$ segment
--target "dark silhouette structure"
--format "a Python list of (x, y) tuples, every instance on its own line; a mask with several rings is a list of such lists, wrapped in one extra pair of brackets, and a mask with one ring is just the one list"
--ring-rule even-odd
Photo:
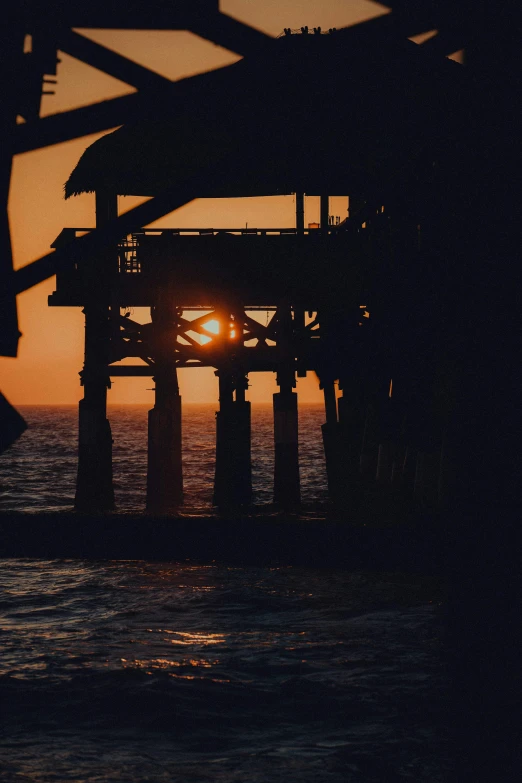
[[(111, 507), (110, 434), (104, 406), (110, 366), (123, 355), (138, 355), (155, 367), (156, 404), (150, 420), (149, 497), (160, 497), (167, 484), (163, 468), (173, 477), (165, 504), (180, 500), (179, 449), (172, 449), (170, 463), (157, 465), (167, 437), (171, 445), (179, 440), (179, 397), (174, 372), (180, 361), (201, 360), (204, 347), (191, 344), (179, 308), (189, 305), (188, 288), (172, 297), (155, 294), (142, 302), (154, 308), (148, 331), (121, 319), (111, 293), (145, 288), (146, 269), (158, 269), (166, 286), (182, 277), (183, 264), (199, 264), (208, 281), (218, 267), (229, 276), (219, 280), (219, 292), (233, 291), (233, 300), (208, 300), (262, 345), (240, 351), (252, 364), (231, 366), (231, 336), (220, 360), (216, 340), (210, 362), (220, 373), (217, 503), (223, 486), (239, 500), (248, 499), (248, 474), (233, 488), (239, 465), (229, 454), (246, 454), (248, 409), (243, 397), (245, 373), (266, 353), (270, 370), (288, 350), (275, 411), (281, 423), (296, 420), (291, 373), (315, 368), (325, 391), (326, 419), (324, 433), (331, 493), (341, 503), (353, 500), (365, 472), (379, 482), (416, 481), (425, 505), (433, 503), (435, 474), (451, 585), (447, 627), (450, 665), (455, 675), (455, 722), (462, 768), (458, 779), (516, 779), (520, 758), (517, 726), (521, 699), (519, 655), (512, 638), (520, 618), (519, 503), (519, 219), (517, 203), (520, 74), (519, 39), (515, 2), (490, 3), (390, 0), (390, 15), (324, 35), (306, 28), (276, 41), (219, 13), (217, 2), (94, 2), (80, 7), (53, 0), (45, 4), (27, 1), (11, 6), (2, 32), (3, 92), (1, 182), (6, 204), (12, 155), (118, 125), (124, 126), (88, 149), (69, 181), (68, 192), (97, 191), (97, 228), (81, 238), (62, 234), (53, 252), (13, 274), (6, 211), (1, 229), (1, 354), (17, 355), (16, 294), (58, 272), (54, 304), (69, 302), (85, 307), (87, 338), (81, 409), (79, 505), (97, 480), (104, 508)], [(321, 229), (315, 234), (304, 231), (301, 197), (297, 198), (296, 231), (290, 236), (149, 235), (142, 227), (195, 197), (257, 195), (270, 193), (323, 194)], [(71, 31), (81, 27), (186, 28), (245, 56), (238, 65), (173, 84)], [(138, 87), (136, 94), (43, 119), (38, 117), (42, 86), (54, 73), (58, 48)], [(277, 318), (265, 333), (245, 319), (245, 307), (256, 304), (249, 294), (267, 284)], [(326, 232), (326, 195), (348, 194), (351, 204), (349, 221)], [(154, 197), (125, 215), (116, 216), (116, 193), (136, 193)], [(318, 314), (321, 349), (314, 353), (312, 330), (301, 319), (309, 307)], [(294, 465), (294, 436), (279, 441), (282, 465)], [(24, 426), (6, 413), (3, 446)], [(264, 269), (273, 247), (285, 246), (285, 263)], [(439, 33), (418, 47), (406, 38), (434, 29)], [(465, 51), (464, 68), (444, 59), (459, 48)], [(344, 392), (336, 410), (331, 383), (340, 382)], [(23, 54), (24, 36), (31, 35), (32, 51)], [(363, 303), (371, 314), (367, 325), (360, 318)], [(231, 265), (216, 264), (222, 251)], [(168, 107), (160, 122), (156, 106)], [(100, 474), (91, 469), (97, 454)], [(340, 262), (332, 248), (342, 248)]]
[[(148, 509), (165, 510), (181, 503), (181, 410), (175, 369), (195, 365), (214, 366), (219, 376), (220, 400), (217, 427), (215, 503), (225, 508), (250, 502), (250, 405), (244, 400), (248, 374), (262, 369), (276, 372), (280, 391), (274, 398), (275, 473), (274, 500), (285, 508), (299, 505), (296, 375), (315, 370), (324, 389), (327, 418), (324, 433), (331, 500), (356, 509), (362, 478), (415, 496), (423, 503), (435, 506), (444, 488), (440, 488), (444, 411), (438, 401), (422, 343), (429, 339), (429, 323), (416, 343), (402, 323), (401, 296), (427, 304), (424, 292), (431, 236), (445, 214), (429, 204), (434, 158), (445, 176), (455, 168), (453, 149), (472, 110), (474, 90), (461, 66), (446, 60), (435, 61), (408, 40), (390, 43), (386, 33), (377, 48), (369, 49), (367, 32), (318, 34), (287, 35), (270, 42), (270, 69), (248, 59), (186, 83), (183, 103), (163, 105), (159, 119), (155, 111), (94, 143), (84, 154), (66, 184), (66, 197), (86, 191), (96, 191), (97, 228), (102, 230), (116, 213), (116, 195), (164, 196), (190, 183), (192, 196), (244, 196), (296, 193), (296, 227), (294, 231), (262, 230), (134, 231), (108, 249), (59, 272), (51, 305), (83, 305), (86, 317), (86, 351), (82, 382), (86, 394), (80, 406), (80, 458), (76, 505), (79, 510), (105, 510), (113, 508), (110, 459), (111, 437), (104, 403), (111, 375), (151, 374), (156, 382), (156, 405), (150, 416)], [(320, 229), (303, 229), (303, 194), (351, 193), (351, 218), (337, 226), (329, 224), (328, 195), (322, 195)], [(205, 333), (205, 316), (189, 323), (182, 315), (189, 308), (212, 309), (221, 330), (211, 345), (199, 346), (193, 333)], [(121, 316), (121, 307), (141, 305), (152, 307), (152, 322), (143, 326)], [(265, 329), (246, 313), (267, 306), (276, 311)], [(64, 250), (76, 231), (67, 228), (55, 244)], [(117, 365), (118, 359), (140, 356), (147, 366)], [(369, 325), (366, 304), (377, 313), (377, 326)], [(338, 379), (343, 392), (338, 413), (334, 385)], [(342, 101), (338, 96), (338, 80), (343, 86)]]

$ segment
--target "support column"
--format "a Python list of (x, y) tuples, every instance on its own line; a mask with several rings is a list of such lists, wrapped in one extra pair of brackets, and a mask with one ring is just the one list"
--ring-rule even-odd
[(323, 389), (325, 406), (326, 422), (321, 426), (326, 467), (329, 497), (331, 502), (337, 505), (341, 499), (342, 489), (342, 474), (340, 462), (341, 454), (341, 448), (339, 428), (337, 417), (337, 406), (335, 394), (335, 387), (333, 381), (328, 381), (321, 384)]
[(347, 408), (347, 399), (341, 397), (337, 400), (335, 394), (335, 386), (333, 380), (322, 381), (326, 418), (326, 423), (321, 427), (326, 465), (326, 474), (328, 481), (328, 495), (334, 506), (345, 508), (347, 504), (352, 504), (357, 486), (359, 482), (359, 451), (356, 446), (357, 439), (353, 430), (354, 411)]
[(378, 416), (373, 403), (368, 404), (364, 413), (364, 422), (360, 458), (360, 471), (362, 480), (366, 483), (373, 483), (376, 477), (379, 441)]
[(177, 341), (178, 313), (172, 292), (167, 288), (160, 293), (158, 303), (152, 310), (152, 342), (156, 367), (153, 379), (155, 383), (155, 404), (148, 414), (148, 454), (146, 507), (148, 512), (165, 513), (177, 509), (183, 502), (182, 437), (182, 403), (178, 384), (175, 353)]
[(359, 497), (361, 490), (361, 461), (363, 449), (363, 442), (365, 431), (365, 421), (366, 409), (363, 390), (360, 378), (356, 377), (349, 380), (345, 379), (339, 382), (342, 387), (342, 395), (338, 400), (339, 427), (341, 448), (340, 449), (340, 460), (342, 467), (342, 486), (339, 493), (352, 502)]
[[(75, 504), (76, 511), (91, 512), (114, 510), (114, 495), (112, 477), (112, 437), (106, 409), (107, 399), (107, 388), (111, 388), (108, 370), (110, 344), (110, 314), (111, 288), (114, 276), (117, 271), (117, 254), (109, 247), (98, 258), (89, 260), (84, 266), (85, 284), (85, 358), (81, 381), (84, 391), (84, 397), (79, 404), (79, 431), (78, 468)], [(117, 197), (114, 193), (96, 192), (96, 228), (117, 217)]]
[(280, 384), (281, 391), (273, 395), (275, 457), (274, 470), (274, 503), (286, 510), (292, 510), (298, 507), (300, 503), (300, 483), (298, 445), (298, 396), (291, 387)]
[(296, 384), (295, 377), (295, 363), (294, 326), (291, 305), (285, 302), (278, 306), (276, 338), (279, 355), (277, 381), (280, 391), (273, 395), (275, 457), (274, 464), (274, 503), (286, 510), (294, 510), (300, 505), (300, 487), (298, 441), (298, 396), (293, 390)]
[(336, 401), (333, 381), (323, 382), (325, 402), (326, 422), (322, 427), (323, 440), (330, 498), (336, 507), (352, 508), (358, 504), (361, 491), (361, 454), (364, 424), (360, 396), (361, 390), (357, 388), (355, 378), (349, 381), (345, 380), (338, 382), (344, 393)]
[(251, 405), (245, 398), (245, 391), (248, 385), (247, 377), (241, 373), (237, 375), (228, 369), (222, 368), (217, 373), (219, 380), (219, 397), (220, 409), (216, 414), (216, 460), (213, 504), (223, 509), (251, 504), (252, 496), (251, 452)]
[(341, 448), (339, 428), (337, 413), (337, 405), (334, 381), (328, 380), (321, 383), (324, 397), (326, 421), (321, 427), (325, 457), (329, 497), (331, 502), (337, 505), (339, 501), (342, 490), (342, 475), (340, 462), (341, 454)]
[(320, 226), (322, 233), (327, 233), (329, 225), (329, 195), (320, 195)]
[(183, 502), (182, 439), (182, 403), (179, 391), (175, 368), (158, 368), (154, 377), (156, 398), (154, 408), (148, 412), (148, 446), (147, 491), (146, 507), (148, 512), (162, 513), (177, 509)]
[(245, 399), (245, 393), (248, 386), (248, 377), (241, 373), (236, 380), (235, 399), (233, 407), (235, 424), (236, 459), (235, 478), (238, 499), (241, 504), (249, 504), (252, 500), (252, 478), (251, 455), (251, 403)]
[(296, 193), (296, 228), (298, 233), (304, 233), (304, 201), (305, 193)]

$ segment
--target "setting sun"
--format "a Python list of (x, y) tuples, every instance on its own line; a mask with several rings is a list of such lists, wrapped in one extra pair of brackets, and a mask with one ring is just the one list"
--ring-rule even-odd
[(219, 334), (220, 329), (220, 325), (218, 321), (215, 319), (213, 319), (202, 325), (205, 330), (210, 332), (213, 334)]

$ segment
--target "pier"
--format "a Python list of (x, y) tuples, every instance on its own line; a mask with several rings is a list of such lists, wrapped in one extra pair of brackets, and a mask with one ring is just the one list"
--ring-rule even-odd
[[(9, 149), (18, 154), (104, 128), (120, 126), (87, 148), (66, 182), (65, 197), (95, 192), (95, 217), (88, 228), (63, 228), (49, 254), (5, 277), (5, 354), (16, 353), (17, 333), (12, 297), (55, 273), (58, 281), (50, 305), (82, 307), (85, 317), (85, 359), (81, 374), (76, 510), (113, 511), (112, 436), (106, 408), (112, 377), (134, 375), (153, 378), (156, 398), (149, 419), (146, 508), (159, 514), (183, 504), (182, 404), (177, 379), (178, 369), (209, 365), (217, 373), (215, 506), (224, 510), (250, 506), (251, 496), (249, 377), (260, 371), (274, 372), (280, 390), (274, 396), (274, 504), (288, 512), (300, 507), (297, 378), (313, 371), (324, 394), (325, 417), (322, 429), (331, 506), (354, 513), (369, 499), (385, 506), (399, 499), (409, 508), (424, 510), (474, 507), (494, 477), (499, 487), (509, 485), (512, 467), (503, 444), (512, 438), (513, 426), (504, 421), (513, 399), (499, 409), (491, 379), (510, 376), (509, 343), (513, 330), (501, 330), (491, 308), (509, 300), (505, 274), (491, 274), (490, 261), (497, 251), (495, 227), (502, 225), (509, 242), (515, 236), (506, 199), (481, 199), (484, 171), (492, 194), (502, 192), (511, 167), (511, 140), (501, 119), (484, 126), (484, 99), (495, 117), (494, 79), (504, 84), (507, 64), (488, 54), (492, 80), (483, 82), (477, 53), (487, 51), (461, 30), (455, 39), (440, 34), (424, 45), (415, 44), (392, 26), (398, 15), (341, 30), (302, 27), (271, 38), (218, 14), (190, 12), (185, 5), (173, 25), (183, 25), (246, 55), (233, 65), (174, 83), (73, 33), (57, 36), (63, 50), (136, 86), (139, 96), (39, 120), (40, 93), (8, 94), (21, 118)], [(295, 194), (295, 226), (291, 229), (149, 229), (150, 224), (196, 198), (237, 198), (290, 194)], [(36, 43), (30, 59), (35, 83), (47, 84), (56, 73), (55, 47), (39, 45), (45, 38), (37, 15), (29, 34)], [(338, 223), (331, 219), (328, 194), (349, 197), (349, 215)], [(4, 403), (6, 445), (23, 430), (23, 424)], [(312, 193), (320, 198), (320, 221), (305, 225), (305, 198)], [(467, 68), (447, 59), (450, 38), (467, 46)], [(117, 212), (119, 194), (150, 199), (122, 215)], [(138, 324), (128, 315), (132, 306), (150, 309), (150, 323)], [(122, 18), (112, 6), (104, 10), (116, 28)], [(504, 241), (501, 252), (504, 273), (512, 258)], [(269, 311), (266, 325), (253, 318), (255, 310)], [(449, 20), (440, 18), (440, 29), (452, 29)], [(141, 9), (132, 25), (145, 23)], [(471, 140), (469, 128), (484, 128)]]
[[(56, 291), (48, 298), (51, 306), (82, 306), (85, 317), (85, 362), (80, 374), (84, 395), (79, 407), (79, 455), (75, 510), (86, 512), (114, 510), (111, 431), (106, 408), (112, 377), (151, 377), (155, 385), (155, 406), (149, 411), (146, 509), (156, 513), (175, 511), (183, 504), (182, 405), (177, 378), (179, 368), (213, 367), (219, 381), (219, 407), (216, 413), (216, 452), (214, 505), (224, 511), (249, 506), (252, 499), (250, 443), (250, 404), (245, 398), (250, 375), (260, 371), (275, 373), (279, 390), (273, 397), (274, 423), (274, 505), (281, 510), (297, 511), (300, 503), (297, 377), (314, 372), (324, 393), (325, 421), (322, 429), (331, 506), (358, 505), (363, 485), (380, 493), (395, 491), (432, 508), (437, 507), (441, 449), (406, 442), (394, 410), (393, 381), (385, 364), (372, 374), (375, 335), (366, 301), (371, 295), (373, 267), (393, 232), (393, 217), (382, 204), (376, 209), (367, 208), (335, 226), (328, 219), (328, 197), (321, 197), (323, 224), (309, 229), (300, 224), (305, 194), (296, 194), (296, 229), (141, 229), (130, 234), (93, 259), (81, 260), (57, 275)], [(102, 228), (108, 216), (116, 216), (116, 193), (96, 192), (96, 228)], [(53, 244), (57, 248), (67, 247), (90, 229), (65, 229)], [(148, 307), (151, 321), (141, 325), (130, 316), (133, 307)], [(267, 316), (265, 324), (254, 317), (257, 312)], [(135, 358), (139, 363), (120, 363)]]
[[(221, 11), (217, 0), (71, 4), (29, 0), (7, 8), (0, 52), (3, 64), (0, 182), (5, 210), (0, 225), (0, 355), (16, 358), (19, 338), (16, 297), (56, 274), (50, 306), (82, 308), (85, 318), (85, 359), (81, 377), (76, 514), (0, 514), (2, 557), (193, 560), (356, 569), (435, 571), (447, 581), (447, 597), (439, 608), (445, 617), (444, 650), (454, 701), (451, 722), (459, 780), (510, 780), (519, 778), (520, 654), (514, 641), (520, 617), (520, 220), (518, 211), (520, 48), (515, 4), (385, 2), (382, 15), (342, 28), (287, 28), (276, 38)], [(95, 215), (85, 228), (64, 227), (50, 251), (14, 270), (8, 209), (13, 161), (29, 153), (105, 131), (106, 135), (87, 148), (66, 184), (65, 196), (95, 192)], [(147, 516), (114, 513), (111, 429), (107, 411), (111, 379), (127, 375), (154, 381), (156, 399), (148, 417)], [(183, 502), (182, 404), (177, 377), (179, 368), (210, 366), (217, 372), (215, 514), (196, 520), (176, 514)], [(89, 30), (186, 30), (239, 56), (236, 64), (174, 81), (82, 34)], [(296, 215), (293, 229), (180, 229), (152, 230), (149, 225), (197, 198), (236, 198), (295, 194)], [(323, 435), (332, 516), (313, 519), (300, 514), (298, 403), (295, 380), (313, 371), (325, 397)], [(275, 373), (279, 386), (274, 398), (274, 505), (282, 511), (278, 518), (252, 513), (248, 379), (260, 371)], [(44, 116), (41, 102), (58, 81), (61, 52), (129, 85), (134, 92)], [(7, 451), (26, 425), (10, 404), (3, 378), (0, 399), (0, 451)], [(349, 196), (349, 215), (339, 224), (330, 221), (328, 195)], [(320, 221), (305, 223), (305, 197), (321, 197)], [(117, 214), (117, 195), (149, 198), (124, 214)], [(150, 308), (149, 323), (133, 321), (131, 307)], [(367, 773), (390, 777), (387, 769), (372, 765)], [(355, 712), (343, 714), (350, 732)], [(365, 525), (389, 517), (392, 524)]]
[[(58, 261), (56, 291), (48, 298), (51, 306), (81, 307), (85, 316), (85, 360), (80, 375), (84, 393), (79, 412), (79, 450), (76, 511), (105, 512), (114, 510), (111, 430), (106, 408), (112, 377), (152, 377), (156, 399), (149, 415), (146, 509), (157, 514), (177, 510), (183, 503), (182, 405), (177, 376), (179, 368), (212, 367), (218, 379), (214, 505), (224, 511), (250, 506), (252, 499), (249, 380), (257, 371), (274, 372), (279, 390), (274, 396), (274, 506), (288, 512), (300, 508), (298, 408), (295, 379), (314, 372), (324, 396), (325, 418), (322, 430), (331, 507), (355, 513), (365, 504), (402, 502), (405, 509), (437, 510), (453, 495), (447, 483), (453, 453), (451, 420), (456, 406), (454, 336), (459, 329), (456, 287), (450, 281), (449, 259), (437, 249), (441, 236), (460, 253), (453, 201), (446, 199), (445, 181), (470, 163), (458, 150), (461, 118), (469, 111), (474, 89), (455, 62), (425, 63), (415, 48), (388, 43), (391, 71), (385, 72), (373, 49), (368, 57), (362, 37), (346, 60), (346, 41), (334, 31), (303, 31), (272, 41), (272, 69), (265, 74), (254, 57), (203, 77), (197, 102), (164, 104), (160, 113), (151, 107), (133, 121), (86, 148), (64, 187), (66, 198), (94, 191), (96, 219), (90, 228), (65, 228), (52, 244)], [(270, 196), (276, 194), (295, 195), (295, 227), (151, 229), (147, 225), (193, 198)], [(320, 222), (305, 225), (305, 199), (310, 193), (320, 198)], [(346, 194), (347, 218), (335, 222), (330, 213), (330, 195)], [(117, 215), (120, 195), (153, 197), (127, 214)], [(326, 77), (335, 66), (346, 91), (341, 98)], [(388, 106), (392, 90), (395, 104), (383, 125), (375, 115), (377, 105)], [(151, 320), (141, 325), (130, 316), (133, 307), (147, 307)], [(436, 109), (438, 99), (451, 106), (452, 123)], [(267, 312), (266, 324), (254, 317), (256, 312)], [(415, 104), (415, 124), (409, 118)]]

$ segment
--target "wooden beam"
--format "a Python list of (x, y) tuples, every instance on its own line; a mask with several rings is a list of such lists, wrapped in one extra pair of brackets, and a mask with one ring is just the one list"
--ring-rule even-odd
[(154, 78), (154, 88), (150, 90), (152, 78), (146, 77), (137, 65), (131, 74), (143, 84), (147, 78), (150, 81), (146, 90), (112, 99), (95, 103), (88, 106), (50, 115), (37, 121), (16, 126), (13, 154), (18, 154), (67, 141), (76, 138), (114, 128), (150, 111), (156, 114), (158, 105), (167, 105), (174, 110), (177, 102), (181, 105), (188, 100), (193, 100), (197, 86), (207, 78), (207, 73), (195, 75), (173, 82), (162, 77)]
[(461, 28), (456, 29), (446, 29), (441, 31), (433, 37), (420, 44), (423, 51), (429, 52), (434, 55), (447, 56), (464, 48), (467, 45), (468, 37)]
[(176, 0), (170, 3), (163, 0), (127, 0), (124, 4), (118, 0), (93, 0), (81, 3), (64, 2), (64, 0), (48, 0), (44, 3), (39, 0), (22, 0), (18, 14), (24, 13), (25, 17), (32, 25), (48, 27), (52, 23), (81, 28), (122, 29), (164, 29), (168, 30), (187, 29), (201, 17), (210, 16), (216, 13), (219, 5), (218, 0)]
[(8, 199), (11, 179), (12, 161), (12, 148), (16, 130), (17, 103), (21, 86), (20, 76), (23, 52), (24, 27), (20, 24), (7, 31), (4, 27), (0, 32), (0, 65), (5, 75), (2, 96), (2, 111), (0, 115), (0, 197), (2, 201), (0, 216), (0, 355), (15, 357), (17, 354), (19, 335), (17, 316), (15, 282), (13, 270), (12, 251), (8, 209)]
[(155, 366), (147, 365), (121, 365), (113, 366), (109, 365), (108, 369), (110, 377), (142, 377), (153, 376), (155, 372)]
[(146, 110), (151, 100), (150, 96), (136, 93), (113, 99), (96, 103), (89, 106), (58, 113), (42, 118), (35, 122), (17, 125), (14, 143), (14, 154), (20, 154), (60, 143), (91, 134), (105, 131), (125, 123), (142, 110)]
[(212, 167), (218, 162), (229, 160), (232, 166), (234, 162), (234, 154), (228, 154), (221, 159), (217, 158), (210, 164), (202, 168), (196, 175), (176, 184), (159, 195), (125, 213), (107, 224), (85, 235), (25, 266), (14, 273), (16, 293), (20, 293), (50, 277), (60, 269), (74, 262), (84, 261), (92, 257), (98, 252), (112, 242), (117, 241), (141, 226), (146, 225), (175, 210), (198, 197), (199, 193), (210, 185), (218, 184), (219, 176), (212, 173)]
[(245, 24), (223, 13), (201, 15), (198, 19), (191, 22), (190, 30), (203, 38), (241, 55), (250, 55), (266, 51), (269, 46), (273, 43), (274, 39), (255, 28)]
[(169, 79), (107, 48), (72, 30), (63, 29), (58, 34), (56, 44), (60, 50), (138, 89), (158, 90), (172, 83)]
[(354, 35), (361, 39), (363, 35), (368, 35), (375, 45), (377, 35), (381, 35), (385, 37), (392, 36), (399, 38), (408, 37), (438, 28), (442, 14), (432, 3), (421, 4), (415, 10), (409, 2), (405, 8), (402, 2), (383, 2), (393, 12), (336, 30), (336, 35), (346, 37)]

